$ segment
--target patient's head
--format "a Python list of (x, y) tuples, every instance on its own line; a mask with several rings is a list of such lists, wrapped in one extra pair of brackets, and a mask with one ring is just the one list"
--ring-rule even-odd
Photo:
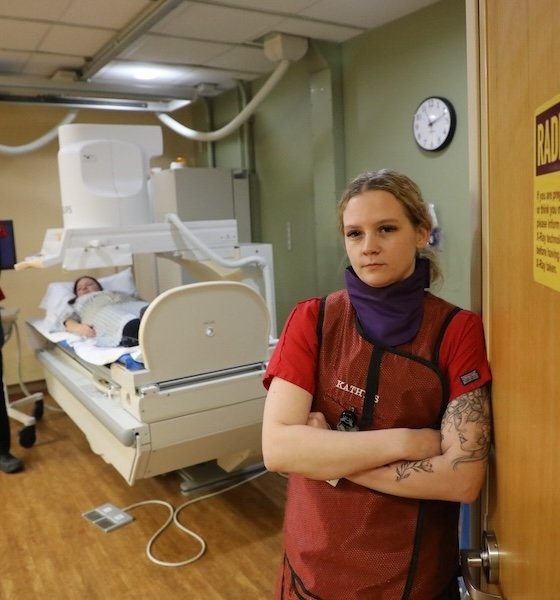
[(73, 288), (73, 292), (76, 298), (86, 294), (103, 290), (103, 286), (99, 282), (98, 280), (93, 277), (89, 276), (80, 276), (75, 282)]

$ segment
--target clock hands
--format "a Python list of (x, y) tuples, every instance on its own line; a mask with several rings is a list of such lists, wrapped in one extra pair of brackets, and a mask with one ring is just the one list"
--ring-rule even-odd
[(428, 124), (430, 127), (439, 120), (447, 113), (444, 112), (434, 118), (433, 119), (428, 116)]

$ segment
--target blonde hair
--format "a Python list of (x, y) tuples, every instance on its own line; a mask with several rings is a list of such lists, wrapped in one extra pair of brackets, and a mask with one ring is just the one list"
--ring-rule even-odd
[[(421, 227), (431, 231), (432, 223), (428, 210), (420, 189), (415, 182), (408, 177), (396, 171), (388, 169), (364, 172), (351, 181), (342, 195), (337, 205), (337, 227), (342, 236), (344, 231), (343, 220), (343, 214), (350, 199), (368, 191), (381, 190), (391, 193), (401, 204), (409, 220), (414, 227)], [(433, 284), (442, 279), (442, 273), (436, 255), (431, 248), (427, 247), (419, 251), (419, 255), (427, 258), (430, 262), (430, 279)]]

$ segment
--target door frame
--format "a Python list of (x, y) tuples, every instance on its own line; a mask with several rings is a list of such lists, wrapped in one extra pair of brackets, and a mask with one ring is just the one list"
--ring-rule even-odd
[[(469, 201), (471, 209), (472, 243), (472, 252), (470, 285), (471, 295), (471, 309), (482, 315), (488, 348), (490, 348), (490, 313), (488, 277), (489, 269), (489, 254), (488, 250), (489, 238), (488, 177), (488, 126), (487, 93), (486, 0), (465, 0), (467, 75), (467, 108)], [(471, 549), (480, 547), (483, 531), (487, 529), (488, 522), (491, 474), (493, 470), (491, 454), (485, 483), (479, 499), (469, 507), (469, 536)]]

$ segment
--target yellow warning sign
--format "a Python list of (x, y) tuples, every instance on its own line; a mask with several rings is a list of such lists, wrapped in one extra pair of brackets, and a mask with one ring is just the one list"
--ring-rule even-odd
[(533, 272), (535, 281), (554, 289), (560, 292), (560, 95), (559, 94), (537, 109), (535, 116), (535, 145), (534, 210), (534, 253)]

